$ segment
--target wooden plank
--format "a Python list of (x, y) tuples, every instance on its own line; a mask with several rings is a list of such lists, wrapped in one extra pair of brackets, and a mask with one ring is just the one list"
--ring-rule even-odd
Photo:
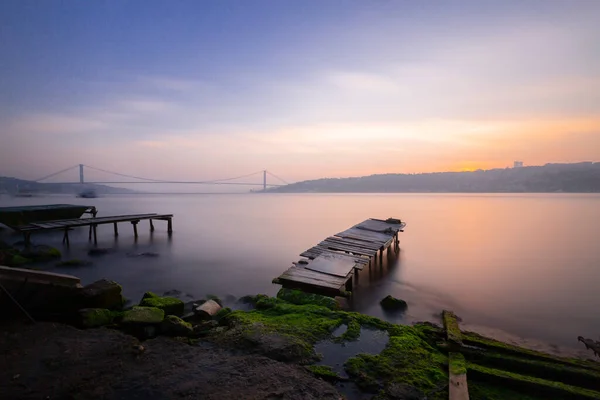
[(371, 241), (382, 244), (388, 241), (392, 235), (375, 232), (370, 231), (353, 227), (345, 231), (339, 233), (334, 236), (341, 237), (349, 237), (360, 240)]
[(311, 271), (304, 268), (293, 266), (283, 273), (278, 279), (294, 282), (298, 282), (310, 285), (339, 290), (344, 287), (348, 277), (343, 278)]
[(0, 266), (0, 280), (15, 280), (20, 281), (25, 280), (39, 282), (44, 282), (67, 286), (77, 286), (80, 282), (80, 278), (70, 275), (54, 273), (50, 272), (25, 269)]
[(325, 239), (325, 241), (333, 242), (335, 243), (346, 244), (372, 250), (378, 250), (383, 246), (376, 243), (357, 240), (350, 238), (341, 238), (333, 236)]
[(465, 358), (461, 353), (455, 352), (449, 352), (448, 356), (449, 370), (449, 400), (469, 400), (469, 397), (467, 381), (467, 374)]
[(401, 230), (404, 226), (404, 224), (392, 224), (388, 223), (378, 220), (369, 219), (362, 222), (354, 226), (356, 228), (375, 232), (384, 233), (395, 233)]
[(309, 263), (304, 268), (314, 271), (341, 277), (345, 277), (353, 271), (356, 263), (346, 258), (331, 254), (322, 254)]
[(321, 242), (318, 246), (328, 249), (332, 249), (340, 251), (352, 252), (350, 253), (373, 257), (378, 251), (374, 251), (358, 248), (358, 247), (342, 245), (334, 243), (325, 242)]
[(301, 257), (305, 257), (313, 259), (322, 254), (331, 254), (338, 255), (349, 258), (361, 266), (356, 268), (362, 269), (362, 265), (363, 266), (369, 263), (369, 259), (362, 256), (355, 255), (351, 255), (344, 253), (335, 252), (335, 251), (316, 246), (312, 248), (307, 250), (300, 255)]

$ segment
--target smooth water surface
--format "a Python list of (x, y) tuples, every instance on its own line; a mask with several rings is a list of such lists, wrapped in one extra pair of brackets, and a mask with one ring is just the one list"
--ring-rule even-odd
[[(134, 195), (84, 199), (62, 196), (23, 198), (0, 197), (0, 205), (71, 203), (96, 205), (100, 216), (153, 212), (174, 214), (174, 235), (168, 239), (165, 221), (155, 221), (156, 232), (150, 235), (147, 220), (139, 223), (140, 238), (135, 242), (130, 223), (120, 223), (120, 235), (115, 239), (112, 225), (101, 226), (98, 232), (99, 246), (115, 249), (111, 254), (93, 259), (94, 265), (75, 269), (48, 267), (54, 271), (75, 274), (86, 283), (105, 277), (123, 283), (126, 297), (137, 299), (147, 290), (158, 292), (177, 289), (197, 297), (212, 293), (223, 297), (258, 293), (275, 294), (279, 287), (272, 280), (299, 259), (298, 254), (334, 234), (370, 217), (400, 217), (409, 224), (401, 237), (400, 259), (382, 268), (367, 268), (361, 272), (352, 305), (356, 310), (397, 322), (439, 321), (438, 315), (443, 308), (453, 309), (463, 320), (463, 327), (498, 335), (500, 331), (522, 338), (539, 339), (559, 346), (578, 347), (576, 336), (581, 335), (599, 340), (600, 332), (600, 294), (600, 196), (580, 194), (291, 194), (230, 194), (225, 195)], [(71, 232), (71, 250), (65, 250), (64, 258), (88, 258), (87, 228)], [(403, 316), (383, 315), (378, 303), (387, 293), (405, 299), (410, 306)], [(34, 235), (34, 241), (61, 247), (62, 232)], [(18, 241), (20, 237), (4, 230), (0, 233), (5, 240)], [(141, 252), (157, 252), (159, 257), (127, 257)], [(520, 342), (536, 347), (536, 342)]]

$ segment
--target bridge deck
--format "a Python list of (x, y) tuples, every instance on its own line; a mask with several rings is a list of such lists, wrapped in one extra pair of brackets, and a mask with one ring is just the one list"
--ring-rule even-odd
[(133, 225), (135, 238), (138, 236), (137, 229), (137, 224), (142, 220), (150, 220), (150, 230), (154, 232), (153, 220), (163, 220), (168, 222), (168, 233), (172, 234), (172, 222), (173, 214), (166, 214), (148, 213), (146, 214), (139, 214), (86, 218), (67, 219), (35, 222), (19, 226), (14, 229), (24, 234), (25, 243), (30, 243), (30, 237), (32, 233), (41, 231), (56, 230), (64, 230), (63, 243), (69, 244), (69, 239), (68, 232), (73, 228), (78, 227), (89, 226), (89, 239), (91, 240), (93, 234), (94, 242), (97, 243), (97, 233), (96, 229), (98, 225), (109, 224), (113, 224), (115, 236), (118, 236), (117, 222), (129, 222)]
[(398, 247), (398, 233), (403, 231), (406, 223), (391, 218), (387, 220), (368, 219), (344, 231), (325, 239), (315, 246), (303, 252), (299, 256), (307, 258), (296, 263), (273, 281), (285, 287), (292, 287), (311, 292), (315, 292), (330, 295), (343, 295), (352, 290), (352, 282), (353, 272), (363, 269), (365, 265), (370, 265), (372, 259), (376, 259), (378, 251), (382, 256), (384, 251), (394, 244)]

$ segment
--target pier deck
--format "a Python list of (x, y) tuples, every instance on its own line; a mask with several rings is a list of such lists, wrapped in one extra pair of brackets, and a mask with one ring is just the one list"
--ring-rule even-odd
[(69, 239), (68, 232), (73, 228), (78, 227), (89, 226), (89, 241), (93, 236), (94, 243), (97, 243), (97, 226), (105, 224), (114, 224), (114, 235), (118, 237), (118, 230), (117, 223), (122, 222), (130, 222), (134, 230), (134, 236), (138, 237), (137, 224), (142, 220), (149, 220), (150, 226), (150, 231), (154, 231), (153, 220), (162, 220), (167, 221), (167, 230), (170, 235), (172, 232), (172, 222), (173, 214), (162, 214), (151, 213), (147, 214), (140, 214), (111, 216), (91, 218), (82, 218), (35, 222), (16, 227), (15, 229), (24, 234), (24, 239), (26, 244), (30, 243), (31, 234), (35, 232), (53, 230), (64, 230), (63, 243), (69, 244)]
[(311, 292), (315, 292), (330, 295), (344, 295), (351, 291), (354, 273), (362, 269), (376, 260), (379, 252), (381, 261), (384, 251), (393, 245), (397, 251), (399, 244), (398, 233), (403, 231), (405, 223), (397, 219), (391, 218), (387, 220), (368, 219), (344, 231), (325, 239), (315, 246), (300, 254), (303, 259), (296, 263), (273, 281), (285, 287), (296, 288)]

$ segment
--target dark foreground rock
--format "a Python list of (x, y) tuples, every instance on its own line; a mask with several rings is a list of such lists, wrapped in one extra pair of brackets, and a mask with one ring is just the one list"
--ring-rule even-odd
[(83, 303), (87, 308), (104, 308), (108, 309), (119, 308), (123, 305), (122, 288), (118, 283), (110, 280), (102, 279), (84, 287), (82, 291)]
[(384, 310), (389, 311), (403, 311), (407, 309), (407, 304), (405, 300), (395, 298), (390, 295), (389, 295), (380, 301), (381, 306)]
[(97, 399), (172, 399), (176, 398), (229, 399), (341, 399), (333, 386), (312, 376), (301, 367), (282, 363), (262, 356), (237, 355), (215, 346), (191, 346), (172, 339), (162, 337), (144, 342), (142, 347), (134, 337), (106, 328), (83, 330), (60, 324), (38, 323), (34, 325), (15, 325), (3, 329), (0, 338), (0, 392), (4, 399), (69, 399), (74, 398)]

